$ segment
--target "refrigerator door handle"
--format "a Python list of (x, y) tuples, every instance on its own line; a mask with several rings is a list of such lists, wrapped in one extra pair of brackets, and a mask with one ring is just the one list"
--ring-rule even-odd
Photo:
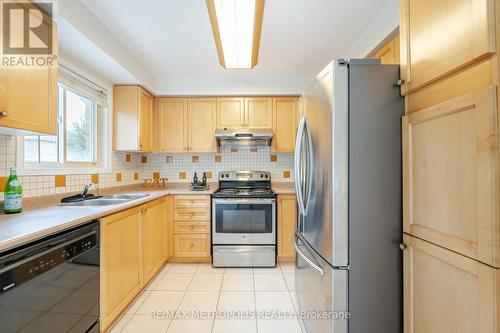
[(302, 117), (299, 124), (296, 140), (294, 162), (294, 173), (296, 194), (299, 211), (300, 214), (305, 215), (305, 209), (303, 200), (303, 196), (301, 184), (302, 184), (300, 177), (301, 173), (302, 143), (303, 132), (306, 125), (306, 118)]
[(292, 239), (293, 244), (296, 252), (313, 268), (319, 272), (321, 276), (325, 276), (325, 269), (318, 264), (315, 263), (302, 252), (299, 248), (298, 241), (300, 236), (298, 235), (298, 231), (296, 231), (293, 236)]
[(312, 177), (314, 168), (313, 147), (311, 133), (308, 126), (306, 120), (304, 128), (307, 144), (307, 159), (306, 164), (307, 166), (305, 172), (306, 181), (304, 189), (305, 193), (301, 194), (306, 197), (303, 204), (304, 210), (304, 214), (302, 215), (307, 215), (309, 204), (310, 197), (312, 189)]

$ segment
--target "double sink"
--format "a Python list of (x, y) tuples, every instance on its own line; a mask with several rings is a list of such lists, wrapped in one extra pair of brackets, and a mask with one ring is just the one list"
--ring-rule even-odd
[(99, 198), (94, 199), (90, 199), (82, 201), (66, 203), (62, 203), (61, 205), (66, 206), (74, 206), (78, 207), (83, 206), (87, 207), (90, 206), (104, 206), (115, 205), (120, 204), (139, 199), (149, 196), (151, 194), (117, 194), (115, 195), (103, 196)]

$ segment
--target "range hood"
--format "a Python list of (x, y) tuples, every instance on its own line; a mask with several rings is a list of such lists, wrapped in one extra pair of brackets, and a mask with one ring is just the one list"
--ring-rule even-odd
[(270, 146), (273, 137), (273, 133), (272, 129), (217, 129), (215, 132), (215, 136), (218, 144), (220, 147), (237, 148), (252, 148), (266, 146)]

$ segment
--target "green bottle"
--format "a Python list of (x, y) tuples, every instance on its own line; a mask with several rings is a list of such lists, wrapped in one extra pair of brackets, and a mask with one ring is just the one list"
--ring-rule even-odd
[(18, 179), (16, 170), (15, 166), (10, 169), (10, 174), (4, 190), (4, 212), (7, 214), (11, 214), (20, 213), (22, 210), (22, 187), (20, 182)]

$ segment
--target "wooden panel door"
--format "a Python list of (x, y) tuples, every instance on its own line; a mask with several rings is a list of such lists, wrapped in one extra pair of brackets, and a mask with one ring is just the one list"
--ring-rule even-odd
[(145, 285), (155, 275), (165, 262), (166, 258), (167, 223), (166, 200), (163, 198), (149, 203), (142, 206), (142, 233), (143, 255), (143, 280)]
[(382, 64), (400, 64), (400, 39), (398, 34), (387, 42), (386, 44), (381, 47), (369, 57), (375, 59), (380, 59)]
[(163, 98), (158, 101), (158, 114), (159, 128), (158, 132), (159, 140), (159, 150), (162, 152), (187, 152), (187, 99), (179, 98)]
[(296, 123), (297, 97), (279, 97), (277, 98), (273, 98), (273, 133), (274, 131), (273, 147), (276, 152), (294, 152), (295, 148), (295, 137), (297, 124)]
[(153, 102), (153, 98), (148, 92), (141, 88), (139, 88), (140, 92), (139, 93), (139, 147), (141, 151), (147, 152), (151, 152), (153, 147), (152, 142), (152, 132)]
[(414, 237), (404, 235), (404, 241), (406, 248), (403, 255), (404, 267), (404, 333), (441, 333), (445, 332), (464, 333), (498, 333), (500, 297), (500, 270), (491, 267)]
[(252, 129), (271, 129), (273, 125), (273, 119), (272, 98), (264, 97), (255, 97), (253, 98), (245, 98), (245, 127)]
[(478, 91), (408, 115), (403, 118), (404, 200), (404, 231), (410, 234), (496, 267), (500, 267), (500, 245), (498, 166), (498, 116), (496, 102), (496, 87), (491, 86)]
[(494, 35), (494, 0), (402, 0), (400, 4), (401, 73), (401, 77), (405, 80), (401, 91), (405, 94), (455, 71), (484, 56), (495, 52)]
[(113, 86), (113, 150), (132, 151), (140, 150), (139, 143), (140, 123), (138, 110), (139, 108), (139, 87), (135, 86)]
[(100, 232), (101, 242), (100, 254), (101, 252), (100, 305), (100, 311), (101, 329), (105, 330), (119, 315), (129, 304), (141, 289), (143, 284), (142, 275), (141, 232), (141, 209), (138, 207), (123, 211), (119, 213), (108, 216), (101, 219), (101, 228)]
[(226, 128), (229, 129), (242, 128), (245, 123), (245, 109), (244, 98), (217, 98), (217, 129), (222, 129)]
[(187, 118), (188, 128), (188, 152), (216, 152), (217, 148), (214, 133), (216, 126), (216, 98), (192, 98), (188, 100)]
[(292, 241), (293, 234), (295, 233), (297, 221), (297, 205), (295, 195), (279, 195), (278, 198), (278, 239), (278, 257), (281, 262), (294, 262), (295, 254), (295, 250)]
[(174, 234), (174, 257), (210, 257), (210, 234)]

